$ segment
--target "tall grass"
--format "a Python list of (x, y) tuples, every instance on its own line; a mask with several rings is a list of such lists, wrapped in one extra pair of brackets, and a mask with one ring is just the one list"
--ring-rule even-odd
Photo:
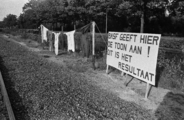
[[(184, 55), (182, 51), (183, 51), (184, 51), (184, 38), (182, 37), (170, 37), (166, 36), (162, 37), (161, 38), (160, 47), (176, 49), (181, 51), (182, 52), (174, 52), (160, 49), (158, 54), (157, 69), (157, 73), (156, 82), (157, 86), (173, 90), (179, 90), (184, 91)], [(6, 30), (5, 33), (9, 34), (11, 33), (15, 35), (18, 34), (24, 39), (28, 39), (28, 38), (38, 42), (41, 43), (41, 36), (38, 34), (29, 33), (21, 30), (22, 31), (10, 30)], [(97, 33), (95, 36), (96, 44), (96, 48), (98, 51), (102, 51), (103, 54), (105, 50), (106, 49), (106, 45), (108, 37), (109, 36), (105, 33), (99, 34), (101, 33)], [(103, 56), (103, 58), (98, 57), (97, 62), (98, 62), (100, 67), (99, 68), (100, 70), (104, 70), (106, 65), (106, 56)], [(69, 65), (67, 66), (77, 70), (77, 68), (80, 68), (80, 70), (86, 69), (86, 66), (72, 65), (73, 66)], [(82, 33), (76, 33), (75, 36), (75, 40), (78, 41), (79, 41), (81, 34)], [(85, 71), (80, 71), (83, 72)]]

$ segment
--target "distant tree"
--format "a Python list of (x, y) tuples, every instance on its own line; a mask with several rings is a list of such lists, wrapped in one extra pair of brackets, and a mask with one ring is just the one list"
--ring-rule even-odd
[[(66, 7), (68, 6), (68, 2), (65, 0), (31, 0), (26, 4), (25, 4), (23, 8), (24, 14), (25, 16), (27, 13), (27, 17), (33, 18), (32, 19), (32, 20), (37, 22), (37, 25), (44, 24), (46, 24), (51, 23), (53, 27), (53, 25), (59, 23), (57, 22), (63, 23), (67, 21), (66, 19), (67, 17)], [(51, 26), (50, 29), (52, 29)]]
[(3, 28), (4, 26), (4, 25), (3, 21), (0, 21), (0, 28)]
[(3, 24), (4, 22), (5, 27), (12, 28), (10, 27), (15, 27), (17, 24), (17, 16), (12, 14), (7, 15), (3, 20)]
[(21, 14), (20, 15), (18, 18), (18, 27), (20, 28), (24, 28), (24, 22), (25, 24), (24, 16), (25, 15)]
[(140, 31), (141, 33), (144, 32), (146, 19), (155, 18), (155, 17), (157, 18), (161, 16), (163, 17), (167, 17), (172, 14), (174, 13), (174, 9), (178, 7), (178, 3), (182, 0), (122, 0), (121, 4), (119, 5), (118, 12), (116, 13), (120, 14), (124, 13), (125, 14), (130, 18), (134, 16), (135, 17), (139, 17), (140, 19)]
[[(96, 22), (102, 33), (108, 30), (119, 31), (145, 32), (153, 32), (158, 33), (166, 31), (167, 32), (175, 30), (177, 31), (177, 29), (181, 31), (182, 27), (178, 27), (182, 25), (179, 22), (183, 24), (182, 19), (183, 21), (184, 3), (182, 0), (29, 0), (29, 2), (24, 5), (23, 10), (23, 14), (19, 16), (18, 21), (20, 27), (29, 28), (36, 28), (41, 24), (45, 24), (50, 29), (54, 28), (56, 30), (61, 30), (61, 26), (64, 26), (64, 30), (68, 31), (73, 29), (74, 25), (79, 28), (87, 24), (92, 21)], [(106, 27), (107, 25), (108, 22), (108, 27)]]
[(170, 13), (171, 25), (172, 28), (170, 30), (172, 31), (169, 31), (173, 34), (181, 36), (184, 36), (184, 1), (180, 0), (182, 1), (176, 1), (178, 2), (174, 1), (176, 2), (172, 4), (174, 5), (168, 7)]
[(86, 6), (87, 10), (88, 19), (96, 21), (96, 22), (101, 29), (101, 31), (106, 32), (107, 32), (109, 28), (109, 30), (114, 30), (121, 31), (127, 26), (127, 22), (125, 17), (124, 14), (119, 15), (118, 16), (117, 11), (119, 4), (123, 1), (121, 0), (90, 0), (86, 2)]
[(23, 6), (23, 14), (22, 14), (19, 16), (19, 20), (20, 24), (25, 23), (21, 26), (24, 26), (24, 28), (37, 28), (41, 22), (42, 20), (41, 21), (42, 14), (41, 16), (40, 12), (42, 8), (41, 3), (44, 1), (42, 0), (31, 0)]

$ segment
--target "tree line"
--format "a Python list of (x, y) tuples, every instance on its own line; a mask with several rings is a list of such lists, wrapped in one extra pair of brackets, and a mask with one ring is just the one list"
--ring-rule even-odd
[(23, 29), (34, 29), (39, 28), (40, 24), (44, 24), (47, 27), (52, 30), (62, 30), (67, 31), (79, 28), (91, 22), (91, 21), (95, 21), (99, 28), (100, 32), (117, 31), (137, 32), (156, 33), (160, 33), (164, 35), (184, 35), (184, 14), (183, 16), (184, 8), (184, 0), (29, 0), (29, 2), (25, 4), (23, 8), (23, 12), (20, 16), (16, 17), (15, 15), (10, 14), (5, 17), (1, 23), (0, 21), (0, 27), (15, 27)]

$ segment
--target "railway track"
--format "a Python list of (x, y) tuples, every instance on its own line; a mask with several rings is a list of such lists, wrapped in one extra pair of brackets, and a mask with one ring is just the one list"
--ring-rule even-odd
[(4, 103), (6, 107), (7, 113), (8, 111), (8, 116), (9, 120), (16, 120), (14, 114), (14, 113), (12, 109), (10, 101), (8, 95), (5, 84), (4, 85), (4, 81), (0, 70), (0, 81), (1, 95), (2, 93)]

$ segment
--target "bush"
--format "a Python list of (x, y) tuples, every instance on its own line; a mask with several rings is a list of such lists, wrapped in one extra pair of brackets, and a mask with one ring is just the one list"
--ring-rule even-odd
[(21, 36), (22, 39), (28, 39), (29, 37), (27, 33), (22, 33)]
[(180, 90), (184, 91), (184, 80), (183, 82), (184, 76), (184, 61), (182, 60), (179, 61), (174, 58), (175, 59), (165, 59), (163, 63), (164, 67), (162, 65), (162, 68), (164, 68), (161, 74), (159, 83), (157, 84), (161, 87), (173, 90)]
[(161, 37), (160, 47), (170, 48), (174, 49), (178, 49), (181, 50), (182, 46), (183, 44), (184, 46), (184, 39), (180, 37)]

